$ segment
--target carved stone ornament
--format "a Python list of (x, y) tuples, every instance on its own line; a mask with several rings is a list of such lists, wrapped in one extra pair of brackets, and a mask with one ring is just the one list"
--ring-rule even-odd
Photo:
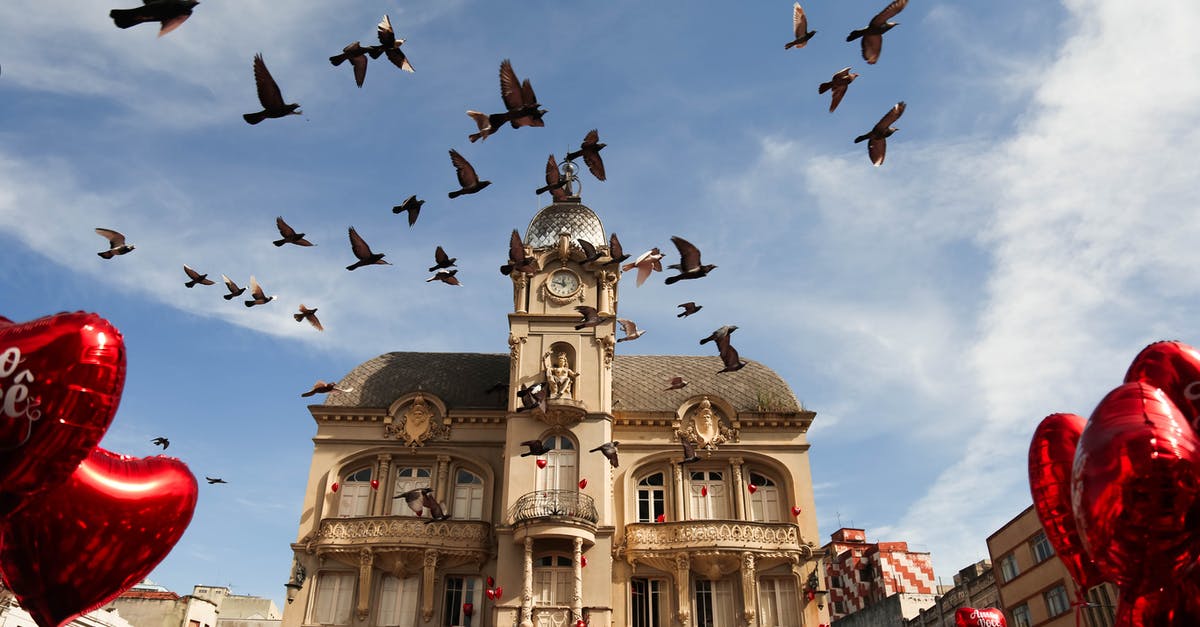
[(700, 403), (690, 409), (684, 416), (682, 420), (676, 419), (673, 424), (674, 433), (681, 439), (685, 439), (700, 448), (710, 451), (716, 450), (719, 445), (728, 441), (738, 442), (739, 434), (738, 429), (732, 427), (727, 419), (721, 414), (713, 411), (712, 404), (707, 397), (703, 397)]
[(604, 351), (604, 364), (606, 368), (611, 368), (614, 357), (614, 350), (616, 342), (616, 339), (614, 335), (607, 335), (597, 338), (593, 338), (593, 340), (601, 345)]
[(414, 448), (423, 445), (427, 441), (434, 438), (448, 439), (450, 428), (436, 415), (422, 395), (418, 394), (412, 400), (404, 409), (395, 420), (385, 420), (385, 438), (395, 438), (400, 440), (406, 445)]

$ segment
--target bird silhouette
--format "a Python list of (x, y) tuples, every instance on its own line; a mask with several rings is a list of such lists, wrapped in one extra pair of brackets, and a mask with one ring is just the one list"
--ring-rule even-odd
[(396, 37), (388, 16), (384, 14), (382, 21), (377, 25), (377, 35), (380, 45), (370, 47), (371, 58), (378, 58), (380, 53), (385, 54), (389, 61), (402, 70), (412, 73), (414, 70), (406, 55), (401, 48), (405, 40)]
[(196, 0), (145, 0), (143, 6), (130, 9), (112, 9), (109, 14), (118, 28), (126, 29), (138, 24), (149, 22), (160, 22), (160, 29), (157, 36), (161, 37), (179, 27), (190, 17), (195, 6), (200, 3)]
[(320, 321), (316, 316), (317, 308), (308, 308), (303, 304), (299, 304), (299, 313), (293, 314), (294, 319), (298, 322), (306, 320), (315, 328), (319, 331), (324, 331), (323, 327)]
[(449, 152), (452, 163), (455, 167), (458, 181), (460, 185), (460, 189), (449, 192), (448, 197), (453, 199), (465, 194), (474, 194), (490, 185), (490, 181), (481, 181), (470, 163), (456, 151), (452, 149)]
[(617, 339), (617, 342), (636, 340), (647, 332), (643, 329), (639, 329), (632, 320), (618, 318), (617, 321), (621, 326), (625, 336)]
[(276, 299), (276, 296), (266, 296), (262, 288), (258, 283), (253, 275), (251, 274), (249, 288), (251, 292), (251, 300), (243, 301), (246, 307), (252, 307), (258, 305), (263, 305)]
[(619, 441), (610, 441), (602, 444), (595, 448), (589, 450), (589, 452), (601, 452), (608, 460), (611, 466), (614, 468), (618, 467), (618, 451)]
[(231, 300), (245, 292), (247, 288), (240, 287), (232, 280), (225, 275), (222, 274), (222, 278), (229, 293), (222, 296), (226, 300)]
[(717, 329), (705, 338), (698, 341), (702, 345), (710, 341), (719, 341), (738, 329), (737, 325), (726, 325)]
[(455, 268), (450, 270), (440, 270), (433, 276), (426, 280), (426, 282), (440, 281), (449, 285), (457, 286), (462, 284), (455, 276), (459, 269)]
[(554, 449), (552, 447), (548, 447), (540, 440), (533, 439), (521, 442), (520, 445), (528, 447), (528, 451), (519, 455), (522, 457), (543, 455)]
[(521, 405), (517, 408), (517, 412), (527, 411), (532, 409), (539, 408), (544, 412), (546, 411), (546, 403), (548, 395), (548, 391), (543, 383), (539, 382), (530, 386), (522, 386), (517, 392), (517, 397), (521, 401)]
[(888, 21), (906, 7), (908, 0), (895, 0), (871, 19), (867, 27), (863, 29), (853, 30), (847, 37), (845, 41), (849, 42), (861, 37), (862, 58), (869, 64), (875, 64), (881, 52), (883, 34), (899, 24)]
[(403, 212), (407, 212), (407, 222), (411, 228), (416, 222), (422, 206), (425, 202), (424, 200), (418, 200), (414, 194), (406, 198), (399, 206), (394, 206), (392, 210), (394, 214), (399, 214)]
[(607, 144), (599, 142), (598, 129), (593, 129), (587, 133), (578, 150), (570, 152), (566, 155), (565, 160), (569, 161), (582, 157), (589, 170), (597, 180), (605, 181), (606, 177), (604, 165), (599, 153)]
[(701, 459), (697, 454), (694, 446), (688, 441), (681, 438), (680, 441), (683, 455), (683, 459), (679, 463), (680, 465), (692, 463), (700, 461)]
[(635, 268), (638, 270), (636, 285), (640, 287), (647, 279), (653, 271), (662, 272), (662, 266), (661, 262), (663, 256), (658, 247), (655, 247), (639, 256), (634, 262), (622, 266), (622, 271), (629, 271)]
[(205, 285), (213, 285), (215, 282), (207, 278), (207, 274), (202, 274), (185, 264), (183, 266), (185, 273), (190, 279), (183, 285), (188, 288), (194, 288), (194, 286), (198, 284)]
[(254, 58), (254, 73), (258, 98), (263, 107), (262, 111), (244, 114), (243, 118), (249, 124), (254, 125), (268, 118), (280, 118), (289, 115), (298, 115), (302, 113), (299, 109), (300, 105), (295, 103), (285, 103), (278, 85), (266, 67), (261, 54), (256, 54)]
[(117, 255), (124, 255), (134, 250), (135, 246), (127, 244), (125, 236), (117, 231), (105, 228), (95, 228), (95, 232), (108, 240), (110, 246), (109, 250), (98, 252), (97, 255), (105, 259), (110, 259)]
[(500, 267), (500, 272), (505, 275), (510, 275), (513, 271), (522, 272), (526, 274), (533, 275), (540, 269), (537, 261), (534, 257), (527, 255), (525, 248), (518, 231), (514, 229), (510, 237), (509, 254), (509, 263)]
[(544, 123), (541, 117), (548, 112), (540, 107), (529, 80), (520, 81), (512, 67), (510, 60), (506, 59), (501, 62), (500, 73), (501, 95), (507, 110), (510, 125), (514, 128), (525, 126), (543, 127)]
[(669, 387), (663, 391), (679, 390), (686, 386), (690, 383), (680, 376), (675, 376), (668, 380)]
[(892, 107), (875, 125), (870, 131), (857, 137), (853, 142), (858, 143), (868, 139), (868, 155), (874, 166), (878, 167), (883, 163), (886, 155), (886, 139), (899, 129), (892, 126), (904, 112), (906, 107), (905, 102), (901, 101)]
[(679, 318), (685, 318), (699, 311), (704, 306), (698, 305), (694, 302), (690, 301), (688, 302), (677, 305), (677, 307), (683, 308), (683, 311), (676, 316)]
[(441, 245), (438, 245), (435, 251), (435, 259), (436, 265), (427, 270), (431, 272), (441, 269), (447, 269), (455, 265), (456, 258), (452, 258), (447, 255)]
[(159, 446), (164, 450), (165, 450), (169, 447), (170, 443), (169, 439), (165, 437), (157, 437), (152, 440), (152, 444)]
[(349, 61), (353, 69), (356, 84), (360, 88), (362, 87), (367, 69), (368, 61), (367, 55), (370, 49), (363, 48), (357, 40), (344, 47), (342, 53), (329, 58), (332, 65), (336, 67), (345, 61)]
[(305, 239), (305, 233), (298, 233), (284, 221), (281, 216), (276, 218), (276, 225), (282, 239), (276, 240), (272, 242), (276, 247), (281, 247), (285, 244), (289, 243), (306, 247), (315, 245)]
[(728, 335), (715, 341), (719, 350), (719, 355), (724, 364), (724, 368), (717, 373), (733, 372), (743, 368), (748, 364), (740, 359), (737, 350), (731, 345)]
[(575, 307), (576, 311), (580, 313), (582, 317), (582, 321), (575, 326), (575, 330), (579, 330), (589, 327), (596, 327), (614, 320), (611, 316), (600, 316), (597, 309), (593, 307), (580, 305)]
[(807, 43), (816, 33), (816, 31), (808, 31), (807, 19), (804, 11), (798, 2), (794, 4), (793, 13), (793, 29), (794, 39), (785, 45), (785, 49), (798, 48), (803, 48)]
[(568, 194), (564, 187), (570, 184), (571, 178), (562, 175), (558, 168), (556, 160), (552, 152), (548, 159), (545, 171), (545, 177), (546, 185), (535, 190), (536, 195), (549, 191), (554, 201), (559, 202), (566, 200)]
[(701, 254), (698, 248), (682, 238), (673, 235), (671, 239), (680, 253), (681, 259), (680, 264), (673, 264), (667, 267), (679, 270), (678, 274), (666, 278), (665, 283), (672, 284), (681, 280), (702, 278), (718, 266), (701, 264)]
[(850, 71), (851, 67), (846, 67), (834, 74), (829, 82), (820, 83), (818, 90), (820, 95), (832, 89), (830, 109), (831, 114), (835, 110), (847, 91), (848, 85), (856, 79), (859, 75)]
[(393, 499), (404, 499), (405, 503), (410, 510), (418, 517), (422, 516), (424, 509), (423, 498), (426, 491), (433, 492), (429, 487), (423, 487), (410, 490), (393, 496)]
[(207, 475), (205, 478), (209, 485), (216, 484), (225, 484), (228, 482), (220, 478), (208, 477)]
[(319, 394), (327, 394), (337, 392), (345, 393), (352, 392), (354, 388), (340, 388), (337, 384), (318, 380), (309, 391), (302, 393), (300, 397), (310, 397)]
[(582, 266), (596, 261), (603, 255), (592, 243), (581, 238), (576, 240), (580, 248), (584, 254), (584, 258), (579, 262)]
[(615, 232), (610, 235), (609, 249), (608, 254), (610, 259), (602, 264), (600, 265), (608, 265), (616, 263), (620, 263), (628, 259), (630, 255), (623, 253), (623, 249)]
[(487, 114), (479, 111), (471, 110), (467, 110), (466, 114), (477, 124), (478, 132), (469, 134), (468, 138), (471, 143), (485, 139), (499, 130), (509, 119), (509, 113)]
[(369, 246), (356, 231), (353, 227), (349, 227), (348, 231), (351, 248), (353, 253), (358, 260), (354, 263), (346, 267), (347, 270), (352, 271), (360, 267), (371, 265), (392, 265), (388, 262), (383, 260), (385, 253), (373, 253)]

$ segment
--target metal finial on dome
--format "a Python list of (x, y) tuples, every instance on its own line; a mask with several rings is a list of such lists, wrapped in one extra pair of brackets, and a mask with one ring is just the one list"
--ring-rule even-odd
[[(578, 197), (582, 187), (578, 175), (577, 177), (578, 167), (571, 161), (567, 160), (562, 162), (561, 167), (563, 177), (566, 181), (564, 187), (567, 197)], [(575, 189), (578, 184), (579, 190)]]

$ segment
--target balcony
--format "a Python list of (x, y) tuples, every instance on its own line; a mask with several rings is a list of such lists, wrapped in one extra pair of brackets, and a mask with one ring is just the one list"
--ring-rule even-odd
[(361, 552), (368, 551), (374, 554), (379, 566), (411, 571), (418, 569), (427, 551), (435, 551), (442, 562), (483, 563), (490, 557), (492, 539), (491, 524), (483, 521), (461, 520), (449, 520), (427, 523), (422, 519), (404, 516), (379, 516), (329, 519), (323, 520), (317, 533), (299, 548), (358, 566)]
[(588, 546), (594, 544), (596, 528), (599, 518), (593, 499), (577, 491), (569, 490), (544, 490), (526, 494), (517, 500), (508, 512), (509, 523), (517, 530), (513, 538), (520, 543), (527, 537), (546, 538), (550, 537), (569, 538), (581, 537)]
[(726, 574), (737, 569), (737, 557), (746, 552), (755, 554), (759, 568), (769, 568), (785, 562), (801, 563), (814, 557), (815, 544), (802, 540), (796, 523), (773, 523), (733, 520), (699, 520), (656, 523), (634, 523), (626, 525), (623, 545), (619, 550), (631, 564), (641, 562), (663, 569), (676, 569), (676, 555), (686, 554), (690, 557), (692, 570), (711, 575), (710, 571)]

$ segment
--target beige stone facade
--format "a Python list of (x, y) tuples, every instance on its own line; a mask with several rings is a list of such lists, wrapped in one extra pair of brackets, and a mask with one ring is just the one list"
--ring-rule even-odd
[[(621, 274), (607, 256), (584, 264), (579, 238), (608, 253), (608, 238), (598, 218), (575, 197), (546, 207), (533, 219), (522, 240), (541, 270), (530, 276), (515, 271), (506, 354), (387, 352), (348, 372), (324, 404), (309, 406), (316, 423), (312, 461), (294, 554), (290, 603), (284, 608), (283, 627), (324, 625), (410, 627), (471, 625), (475, 627), (572, 627), (580, 621), (593, 627), (814, 627), (829, 622), (827, 608), (808, 597), (810, 576), (821, 569), (806, 434), (815, 414), (801, 407), (788, 385), (768, 367), (753, 361), (737, 372), (717, 374), (724, 364), (715, 356), (644, 356), (623, 354), (612, 321), (578, 330), (577, 304), (595, 307), (602, 316), (616, 317)], [(449, 518), (431, 523), (428, 507), (418, 516), (399, 495), (428, 487)], [(517, 390), (552, 383), (557, 390), (526, 411)], [(619, 441), (616, 468), (594, 447)], [(681, 438), (693, 444), (700, 461), (683, 465)], [(532, 439), (552, 449), (540, 455), (523, 455)], [(683, 389), (665, 390), (675, 375), (690, 381)]]

